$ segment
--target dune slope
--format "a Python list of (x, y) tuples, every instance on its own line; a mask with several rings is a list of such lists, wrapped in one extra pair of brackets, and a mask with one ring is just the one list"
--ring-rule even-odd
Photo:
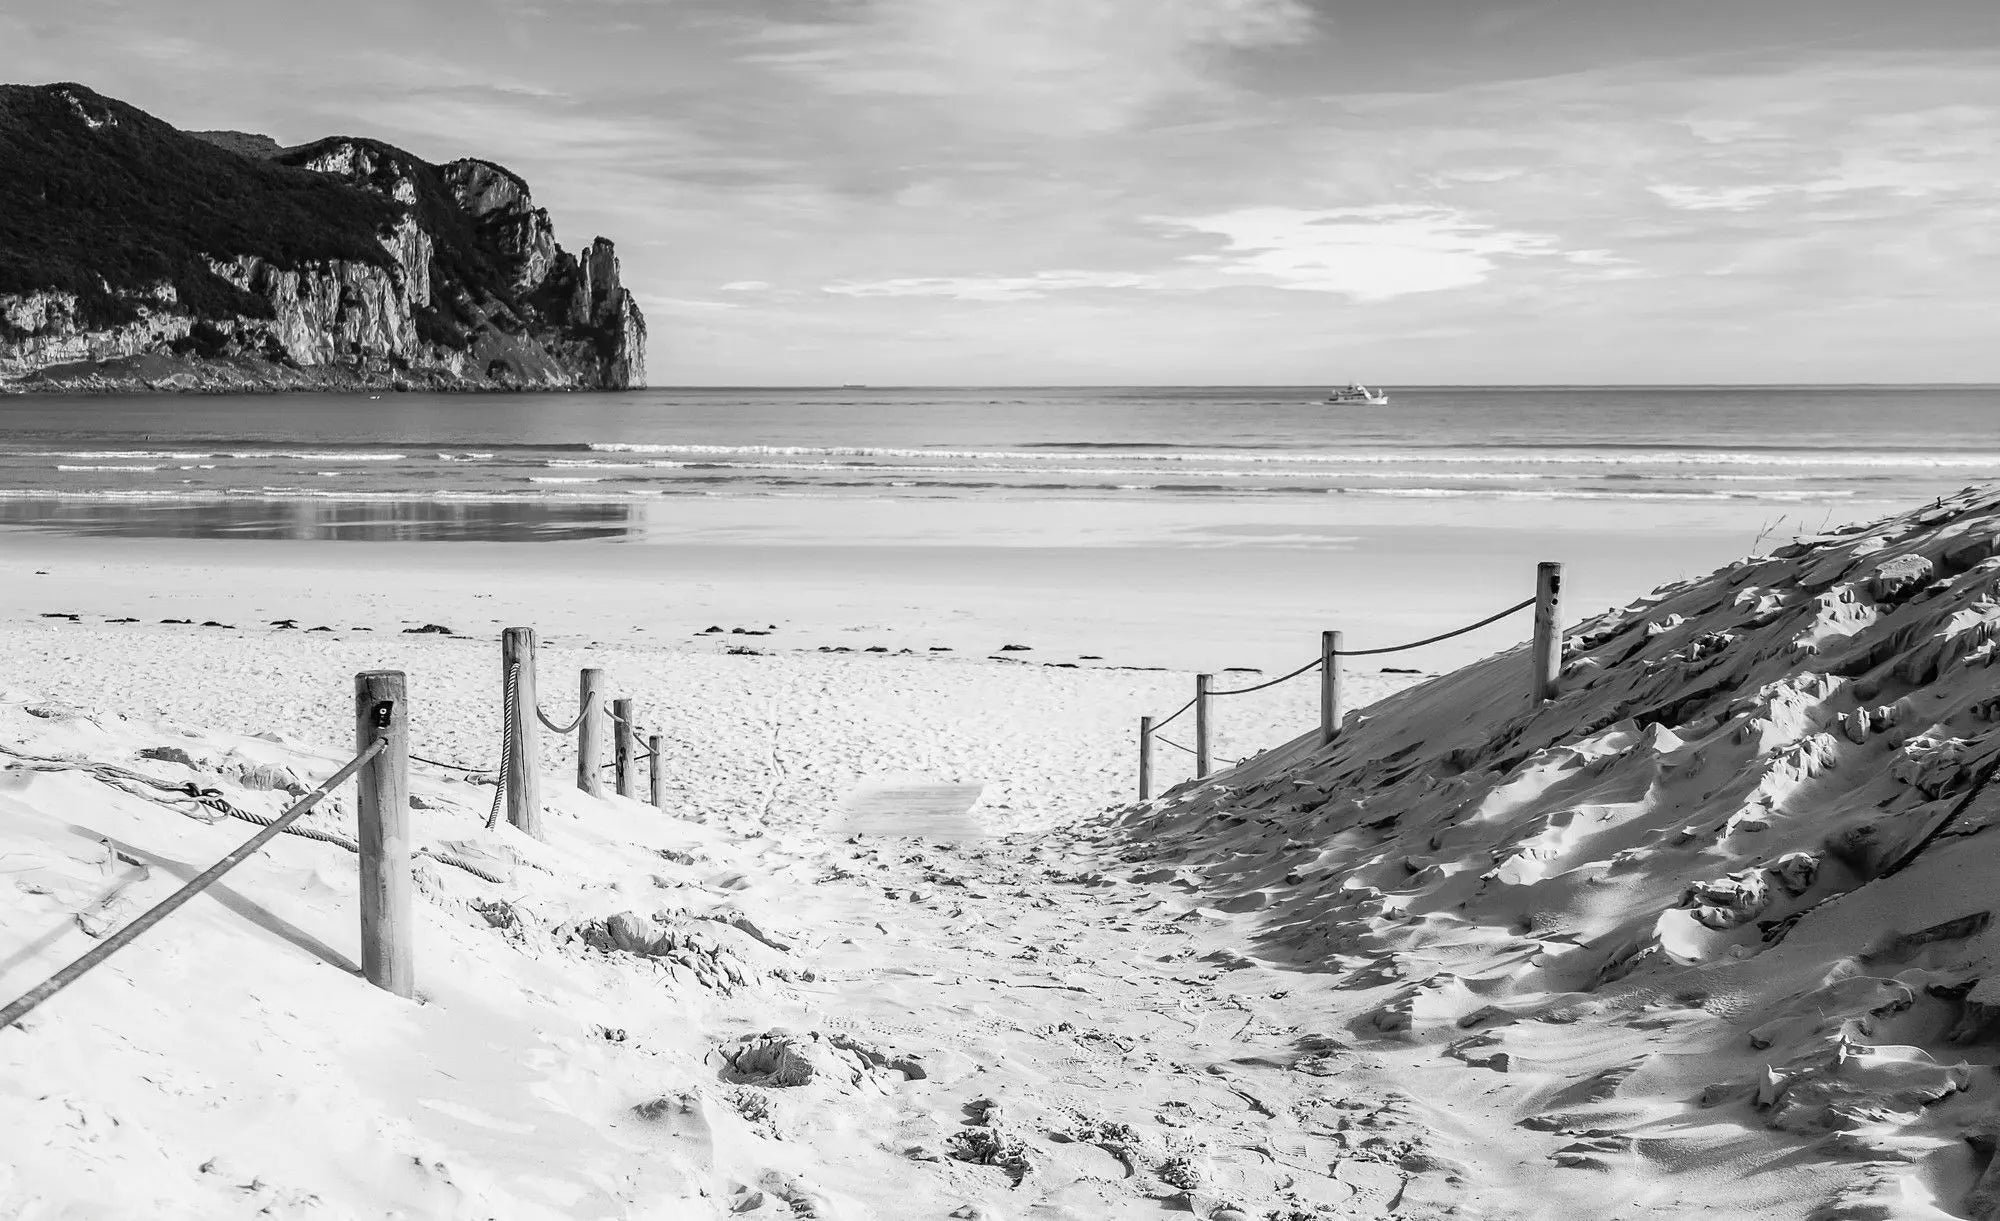
[(1265, 961), (1332, 976), (1356, 998), (1352, 1032), (1503, 1074), (1515, 1122), (1559, 1137), (1552, 1164), (1588, 1169), (1745, 1175), (1767, 1163), (1827, 1161), (1820, 1192), (1791, 1206), (1820, 1216), (1984, 1215), (1991, 1184), (1973, 1190), (1991, 1149), (2000, 938), (1992, 927), (2000, 836), (1983, 834), (2000, 812), (1985, 783), (2000, 762), (2000, 498), (1990, 488), (1738, 563), (1572, 629), (1558, 699), (1532, 703), (1524, 650), (1503, 654), (1351, 714), (1331, 747), (1306, 737), (1202, 783), (1189, 783), (1126, 816), (1139, 853), (1197, 868), (1225, 906), (1260, 912), (1255, 952)]

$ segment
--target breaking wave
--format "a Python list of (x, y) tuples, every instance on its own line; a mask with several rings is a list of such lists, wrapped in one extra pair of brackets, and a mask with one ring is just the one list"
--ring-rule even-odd
[(1115, 455), (1137, 461), (1164, 463), (1182, 462), (1341, 465), (1426, 465), (1737, 466), (1787, 468), (2000, 469), (2000, 454), (1888, 453), (1831, 450), (1807, 453), (1741, 450), (1537, 449), (1498, 448), (1486, 451), (1361, 450), (1337, 453), (1258, 450), (1254, 452), (1158, 452), (1137, 447), (1111, 446), (1071, 453), (1055, 449), (1013, 450), (959, 450), (905, 447), (752, 445), (748, 446), (598, 442), (587, 447), (598, 453), (775, 457), (830, 457), (992, 461), (1089, 461)]

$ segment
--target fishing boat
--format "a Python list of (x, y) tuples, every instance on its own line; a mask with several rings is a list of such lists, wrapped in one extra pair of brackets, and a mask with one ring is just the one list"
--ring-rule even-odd
[(1345, 387), (1335, 389), (1330, 392), (1325, 402), (1332, 404), (1346, 404), (1378, 406), (1388, 404), (1388, 396), (1386, 391), (1372, 389), (1358, 383), (1353, 383)]

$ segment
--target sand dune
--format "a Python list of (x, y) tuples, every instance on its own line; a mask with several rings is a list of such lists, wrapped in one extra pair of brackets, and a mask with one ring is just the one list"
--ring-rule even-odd
[[(2000, 496), (1969, 492), (1917, 511), (1734, 565), (1573, 628), (1558, 700), (1531, 704), (1522, 653), (1505, 654), (1399, 694), (1352, 717), (1330, 749), (1306, 738), (1205, 784), (1184, 786), (1124, 822), (1150, 859), (1194, 869), (1201, 885), (1262, 913), (1252, 955), (1337, 979), (1352, 997), (1344, 1027), (1360, 1041), (1459, 1062), (1470, 1090), (1503, 1073), (1510, 1122), (1549, 1135), (1552, 1164), (1606, 1172), (1629, 1184), (1690, 1174), (1729, 1177), (1763, 1215), (1958, 1215), (1985, 1159), (1995, 1094), (1991, 916), (2000, 849), (1980, 835), (2000, 810), (1985, 784), (2000, 761), (1994, 659), (2000, 624)], [(1785, 1181), (1784, 1164), (1814, 1167), (1812, 1189)]]

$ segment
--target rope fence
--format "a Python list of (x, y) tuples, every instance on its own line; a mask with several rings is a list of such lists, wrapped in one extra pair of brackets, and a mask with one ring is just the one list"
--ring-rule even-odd
[[(500, 763), (495, 773), (495, 794), (485, 825), (488, 830), (494, 829), (497, 825), (506, 800), (518, 733), (520, 663), (516, 661), (503, 661), (504, 670), (503, 691), (503, 715)], [(538, 717), (542, 713), (537, 705)]]
[(472, 766), (420, 756), (413, 753), (410, 757), (411, 761), (475, 776), (496, 775), (496, 768), (480, 766)]
[(1195, 706), (1197, 699), (1190, 699), (1173, 713), (1153, 725), (1154, 731), (1165, 726)]
[[(1155, 740), (1190, 755), (1196, 754), (1194, 749), (1171, 739), (1160, 737), (1155, 734)], [(1220, 759), (1216, 761), (1229, 765), (1235, 765), (1243, 760)]]
[[(1562, 643), (1559, 635), (1561, 564), (1552, 562), (1538, 564), (1535, 595), (1464, 626), (1402, 644), (1361, 649), (1346, 649), (1341, 631), (1322, 631), (1320, 655), (1284, 674), (1246, 687), (1213, 689), (1211, 674), (1197, 674), (1194, 697), (1163, 719), (1140, 718), (1138, 798), (1151, 800), (1152, 744), (1156, 740), (1194, 757), (1195, 779), (1208, 777), (1213, 761), (1234, 767), (1243, 760), (1211, 760), (1208, 703), (1214, 697), (1245, 695), (1274, 687), (1316, 670), (1321, 674), (1321, 745), (1329, 745), (1338, 737), (1343, 717), (1339, 659), (1399, 653), (1450, 640), (1491, 625), (1531, 607), (1535, 609), (1530, 694), (1539, 703), (1554, 699), (1562, 661)], [(1195, 745), (1190, 747), (1159, 735), (1160, 730), (1191, 709), (1195, 710)]]
[[(193, 782), (174, 782), (113, 764), (42, 757), (0, 747), (10, 765), (32, 771), (80, 770), (113, 789), (210, 824), (232, 817), (261, 827), (250, 839), (66, 967), (0, 1010), (0, 1030), (17, 1021), (148, 930), (282, 834), (332, 844), (360, 857), (360, 913), (363, 974), (372, 983), (407, 999), (415, 994), (411, 925), (412, 861), (421, 856), (465, 871), (491, 883), (505, 883), (511, 879), (455, 854), (427, 847), (409, 849), (409, 763), (416, 762), (496, 785), (485, 826), (495, 828), (504, 809), (511, 826), (540, 838), (542, 810), (536, 724), (561, 737), (577, 736), (579, 790), (602, 796), (602, 772), (610, 770), (619, 795), (631, 797), (636, 762), (649, 763), (652, 806), (665, 810), (662, 734), (643, 730), (630, 699), (610, 699), (601, 669), (582, 670), (576, 717), (565, 725), (550, 717), (536, 696), (536, 633), (525, 627), (502, 632), (502, 723), (498, 766), (480, 767), (409, 753), (405, 675), (396, 671), (368, 671), (356, 676), (357, 753), (326, 780), (274, 817), (229, 802), (220, 789)], [(357, 835), (295, 824), (351, 778), (358, 789)], [(600, 763), (607, 726), (613, 733), (611, 761)]]
[(1278, 685), (1311, 670), (1316, 669), (1323, 664), (1323, 658), (1314, 658), (1313, 660), (1287, 674), (1253, 686), (1235, 689), (1208, 691), (1209, 696), (1229, 696), (1247, 694)]
[(503, 808), (510, 824), (538, 838), (543, 810), (539, 792), (537, 726), (561, 737), (576, 736), (576, 788), (593, 796), (604, 796), (607, 772), (617, 795), (633, 797), (637, 765), (649, 764), (652, 805), (665, 810), (665, 789), (661, 766), (661, 735), (643, 730), (630, 699), (612, 697), (603, 669), (581, 669), (576, 716), (565, 724), (552, 718), (537, 697), (536, 635), (531, 628), (508, 628), (502, 634), (503, 688), (502, 765), (488, 827), (496, 826)]
[[(588, 794), (603, 795), (603, 772), (611, 771), (618, 795), (631, 797), (637, 761), (649, 764), (652, 806), (665, 810), (662, 735), (645, 729), (629, 698), (609, 698), (602, 669), (582, 669), (576, 717), (565, 725), (550, 717), (536, 695), (536, 640), (532, 628), (507, 628), (502, 634), (502, 723), (499, 766), (484, 768), (409, 754), (405, 675), (396, 671), (368, 671), (355, 676), (357, 753), (322, 783), (274, 817), (233, 805), (218, 789), (163, 780), (122, 766), (37, 757), (0, 749), (29, 770), (82, 770), (121, 792), (166, 806), (205, 823), (234, 818), (261, 825), (257, 833), (175, 892), (0, 1011), (0, 1030), (12, 1024), (114, 954), (279, 836), (287, 834), (338, 846), (360, 857), (360, 912), (363, 973), (370, 982), (407, 999), (415, 994), (410, 932), (413, 858), (428, 857), (497, 884), (508, 879), (452, 854), (408, 846), (408, 765), (413, 761), (470, 776), (493, 776), (496, 794), (485, 825), (494, 829), (504, 809), (511, 825), (532, 836), (541, 836), (540, 770), (536, 727), (577, 739), (577, 786)], [(1535, 606), (1532, 693), (1539, 702), (1554, 699), (1563, 656), (1558, 626), (1561, 565), (1546, 562), (1538, 568), (1537, 595), (1462, 627), (1404, 644), (1345, 650), (1340, 631), (1323, 631), (1320, 656), (1278, 677), (1239, 688), (1212, 689), (1210, 674), (1197, 674), (1195, 696), (1161, 720), (1141, 717), (1139, 798), (1150, 799), (1153, 741), (1193, 756), (1196, 779), (1210, 775), (1210, 700), (1266, 690), (1316, 670), (1322, 675), (1322, 744), (1332, 744), (1341, 728), (1340, 658), (1394, 654), (1462, 636)], [(357, 782), (357, 836), (295, 824), (350, 778)], [(1159, 732), (1192, 709), (1196, 738), (1192, 747)], [(603, 760), (606, 729), (613, 734), (609, 761)]]
[(584, 720), (593, 709), (589, 706), (579, 708), (577, 716), (566, 726), (558, 725), (538, 704), (535, 709), (537, 717), (546, 728), (559, 736), (565, 736), (578, 731)]
[[(228, 812), (265, 824), (256, 834), (61, 970), (0, 1009), (0, 1029), (11, 1026), (197, 896), (279, 836), (288, 832), (340, 843), (329, 834), (292, 826), (340, 786), (357, 776), (359, 842), (355, 846), (361, 857), (360, 917), (363, 969), (368, 981), (407, 999), (415, 993), (409, 932), (412, 885), (407, 837), (408, 807), (407, 705), (402, 672), (374, 671), (355, 676), (358, 752), (329, 777), (274, 818), (266, 818), (230, 807), (217, 792), (189, 784), (180, 788), (130, 770), (104, 767), (103, 774), (153, 787), (163, 792), (185, 791), (201, 803), (221, 802)], [(34, 760), (42, 765), (64, 764), (63, 760)]]
[[(0, 1030), (12, 1024), (151, 928), (281, 834), (332, 844), (360, 857), (362, 970), (368, 981), (406, 998), (415, 994), (410, 940), (411, 864), (418, 857), (433, 859), (497, 884), (511, 879), (463, 857), (429, 847), (408, 848), (409, 764), (415, 761), (480, 781), (491, 776), (496, 792), (484, 825), (493, 830), (505, 810), (510, 824), (532, 836), (541, 836), (537, 724), (560, 737), (577, 736), (579, 790), (602, 796), (602, 772), (609, 770), (619, 795), (632, 796), (635, 763), (649, 763), (652, 806), (665, 809), (662, 734), (644, 731), (629, 699), (610, 699), (601, 669), (581, 670), (577, 713), (566, 725), (551, 718), (536, 696), (536, 640), (532, 628), (510, 628), (503, 632), (500, 760), (493, 768), (410, 754), (405, 678), (400, 671), (370, 671), (356, 676), (357, 753), (329, 778), (274, 817), (235, 805), (218, 789), (192, 781), (174, 782), (113, 764), (48, 758), (0, 748), (10, 765), (33, 771), (78, 770), (119, 791), (210, 824), (232, 817), (261, 827), (251, 838), (146, 912), (0, 1011)], [(296, 824), (339, 786), (355, 779), (359, 796), (356, 835)], [(611, 760), (601, 762), (606, 728), (613, 733)]]
[(1336, 650), (1333, 655), (1342, 657), (1374, 656), (1407, 651), (1457, 637), (1499, 621), (1520, 611), (1536, 605), (1538, 598), (1531, 597), (1472, 624), (1430, 637), (1400, 645), (1358, 650)]

